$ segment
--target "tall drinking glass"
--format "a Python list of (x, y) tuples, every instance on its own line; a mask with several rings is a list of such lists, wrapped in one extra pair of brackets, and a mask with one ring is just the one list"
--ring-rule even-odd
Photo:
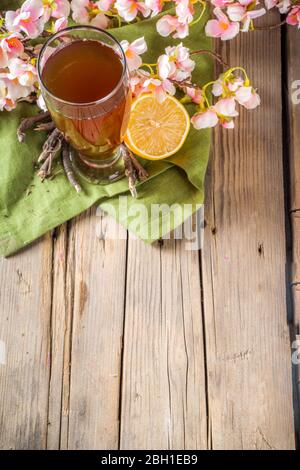
[(90, 181), (95, 183), (106, 184), (121, 178), (124, 174), (122, 151), (120, 146), (128, 124), (131, 104), (131, 94), (129, 84), (129, 76), (124, 53), (119, 43), (111, 34), (98, 28), (87, 26), (75, 26), (61, 31), (48, 39), (40, 53), (38, 61), (38, 73), (41, 90), (46, 104), (57, 127), (64, 134), (65, 138), (72, 146), (71, 159), (76, 170)]

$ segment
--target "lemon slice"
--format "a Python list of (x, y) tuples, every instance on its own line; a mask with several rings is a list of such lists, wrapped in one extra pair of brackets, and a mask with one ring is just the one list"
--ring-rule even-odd
[(144, 94), (133, 101), (131, 111), (130, 119), (127, 131), (124, 140), (128, 147), (137, 155), (143, 158), (151, 160), (158, 160), (166, 158), (176, 153), (182, 146), (186, 139), (190, 126), (190, 119), (188, 114), (184, 107), (176, 98), (169, 96), (161, 103), (151, 94)]

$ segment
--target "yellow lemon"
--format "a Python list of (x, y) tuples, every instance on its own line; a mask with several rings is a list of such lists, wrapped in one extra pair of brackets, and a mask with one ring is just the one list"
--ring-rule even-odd
[(159, 103), (155, 96), (151, 94), (144, 94), (133, 101), (131, 111), (130, 119), (127, 131), (124, 140), (128, 147), (137, 155), (143, 158), (151, 160), (158, 160), (166, 158), (174, 154), (181, 148), (187, 137), (190, 127), (190, 119), (188, 114), (183, 105), (175, 98), (171, 96), (167, 97), (164, 102)]

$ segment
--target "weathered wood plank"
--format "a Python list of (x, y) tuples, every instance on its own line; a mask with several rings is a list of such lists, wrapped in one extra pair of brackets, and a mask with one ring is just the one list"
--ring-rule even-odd
[[(117, 224), (108, 216), (97, 217), (95, 208), (71, 222), (66, 259), (66, 290), (67, 294), (66, 305), (66, 326), (67, 336), (65, 340), (63, 384), (62, 397), (61, 448), (76, 449), (113, 449), (118, 447), (119, 437), (119, 413), (121, 354), (123, 329), (126, 259), (126, 231), (122, 232), (123, 240), (110, 240)], [(57, 308), (59, 308), (61, 294), (57, 299)], [(54, 283), (59, 283), (59, 273)], [(57, 329), (57, 336), (61, 335)]]
[(0, 449), (42, 449), (46, 447), (50, 358), (49, 349), (50, 339), (51, 293), (51, 278), (52, 244), (50, 234), (29, 249), (8, 259), (0, 259), (0, 339), (1, 343), (0, 378)]
[(288, 100), (290, 120), (290, 143), (289, 147), (290, 153), (289, 157), (290, 169), (290, 213), (293, 241), (292, 260), (293, 264), (292, 269), (292, 276), (294, 308), (295, 325), (299, 334), (300, 328), (300, 131), (300, 68), (299, 45), (299, 31), (295, 28), (288, 28), (287, 43), (287, 49), (288, 92)]
[(237, 132), (230, 133), (219, 130), (215, 133), (214, 154), (207, 183), (206, 215), (207, 223), (202, 261), (203, 273), (205, 325), (208, 363), (208, 400), (212, 447), (216, 449), (294, 449), (294, 429), (292, 400), (291, 357), (285, 298), (285, 265), (286, 261), (282, 153), (282, 127), (280, 31), (250, 33), (222, 47), (222, 54), (231, 65), (243, 64), (259, 89), (262, 99), (262, 108), (253, 112), (241, 112)]
[(121, 434), (120, 444), (122, 449), (199, 449), (207, 447), (206, 393), (204, 356), (201, 309), (201, 294), (199, 274), (199, 260), (197, 251), (186, 251), (184, 242), (171, 240), (165, 241), (163, 247), (149, 246), (129, 236), (126, 302), (126, 319), (125, 324), (122, 393)]
[(71, 297), (70, 293), (67, 289), (66, 272), (67, 238), (68, 240), (67, 224), (64, 224), (53, 233), (53, 289), (50, 340), (51, 364), (49, 386), (48, 424), (47, 443), (47, 449), (54, 450), (60, 448), (61, 423), (64, 419), (65, 415), (61, 416), (64, 410), (62, 406), (63, 400), (63, 383), (65, 363), (67, 368), (67, 376), (69, 369), (69, 356), (65, 361), (64, 359), (68, 352), (68, 346), (70, 338), (70, 317), (71, 313), (68, 307), (68, 301)]
[[(298, 345), (299, 350), (300, 330), (300, 146), (300, 137), (299, 133), (300, 125), (300, 68), (299, 45), (300, 33), (296, 28), (288, 27), (287, 32), (287, 83), (288, 93), (289, 131), (289, 143), (288, 147), (289, 153), (290, 176), (289, 180), (290, 184), (290, 216), (292, 239), (292, 257), (291, 284), (293, 307), (293, 321), (294, 329), (292, 338)], [(295, 402), (296, 429), (298, 442), (299, 446), (300, 439), (300, 364), (294, 364)]]

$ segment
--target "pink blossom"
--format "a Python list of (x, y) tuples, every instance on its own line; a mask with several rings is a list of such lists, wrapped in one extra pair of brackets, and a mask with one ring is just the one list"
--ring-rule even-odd
[(268, 11), (269, 10), (275, 7), (276, 7), (279, 9), (280, 13), (284, 14), (288, 13), (290, 9), (292, 4), (291, 0), (264, 0), (265, 5)]
[(72, 0), (71, 3), (72, 16), (73, 20), (77, 23), (87, 24), (90, 22), (89, 11), (90, 7), (92, 6), (90, 1), (88, 0)]
[(176, 69), (174, 73), (172, 74), (172, 78), (178, 81), (184, 80), (190, 77), (192, 72), (195, 67), (195, 62), (190, 58), (190, 54), (189, 49), (185, 47), (181, 43), (176, 46), (170, 46), (165, 49), (166, 54), (171, 62), (175, 64)]
[(89, 24), (93, 26), (105, 29), (107, 28), (109, 22), (107, 17), (102, 13), (100, 11), (95, 3), (89, 0), (72, 0), (71, 2), (72, 16), (73, 20), (77, 23), (82, 24)]
[(36, 69), (33, 65), (22, 60), (18, 58), (15, 58), (10, 61), (8, 65), (9, 73), (7, 74), (7, 78), (13, 81), (17, 79), (20, 85), (26, 87), (32, 87), (37, 80), (37, 74)]
[(234, 3), (234, 4), (228, 6), (227, 9), (227, 14), (230, 20), (233, 21), (237, 22), (241, 21), (244, 17), (246, 13), (246, 8), (242, 5), (238, 3)]
[(100, 0), (96, 2), (97, 7), (101, 10), (107, 12), (105, 11), (109, 11), (114, 3), (114, 0)]
[(133, 96), (138, 96), (145, 91), (144, 84), (145, 81), (150, 78), (150, 73), (141, 69), (130, 74), (130, 83), (131, 91)]
[(168, 80), (162, 80), (155, 78), (150, 78), (144, 81), (143, 88), (145, 92), (150, 92), (154, 94), (159, 102), (163, 102), (166, 98), (167, 94), (174, 95), (175, 95), (176, 91), (175, 86)]
[(286, 22), (291, 25), (297, 26), (297, 24), (299, 29), (300, 27), (300, 6), (297, 6), (293, 7), (287, 18)]
[(212, 87), (212, 94), (216, 97), (218, 97), (222, 95), (223, 93), (225, 84), (224, 83), (221, 79), (219, 79), (215, 81)]
[(195, 62), (191, 60), (189, 54), (189, 50), (180, 43), (179, 45), (175, 46), (170, 46), (165, 49), (165, 54), (161, 55), (158, 59), (158, 73), (159, 77), (163, 79), (170, 78), (177, 81), (181, 81), (185, 80), (191, 76), (191, 73), (195, 66)]
[(70, 4), (69, 0), (43, 0), (44, 10), (44, 19), (46, 23), (52, 17), (58, 19), (63, 18), (67, 18), (70, 14)]
[(181, 23), (187, 24), (193, 21), (193, 16), (195, 12), (195, 10), (193, 4), (190, 0), (176, 0), (177, 5), (176, 6), (176, 14), (178, 18)]
[(11, 99), (8, 95), (8, 91), (7, 84), (5, 80), (0, 78), (0, 111), (6, 110), (9, 111), (13, 110), (16, 106), (16, 102)]
[(191, 119), (191, 121), (195, 129), (199, 130), (202, 129), (214, 127), (218, 124), (219, 120), (217, 115), (215, 111), (212, 109), (208, 109), (205, 111), (201, 111), (195, 114)]
[(18, 79), (14, 78), (15, 79), (10, 79), (6, 73), (0, 73), (0, 110), (7, 109), (5, 110), (10, 111), (16, 107), (17, 100), (24, 98), (30, 95), (34, 90), (32, 86), (24, 86), (19, 83)]
[(0, 41), (0, 67), (4, 68), (8, 65), (8, 61), (14, 58), (19, 56), (23, 53), (24, 49), (23, 45), (19, 38), (19, 34), (11, 34), (11, 35), (5, 38)]
[(35, 38), (39, 36), (43, 31), (45, 22), (44, 17), (44, 11), (43, 4), (42, 0), (26, 0), (18, 11), (7, 11), (5, 17), (5, 24), (8, 31), (13, 32), (19, 32), (21, 31), (31, 38)]
[(163, 17), (159, 19), (156, 25), (157, 30), (160, 35), (164, 37), (166, 37), (175, 32), (173, 36), (174, 38), (178, 38), (182, 39), (188, 36), (189, 28), (188, 24), (186, 23), (181, 23), (176, 17), (169, 15), (164, 15)]
[(289, 12), (290, 9), (292, 4), (291, 0), (282, 0), (278, 3), (277, 7), (279, 10), (281, 14), (285, 14)]
[(205, 31), (208, 37), (212, 37), (221, 38), (221, 40), (228, 40), (234, 38), (239, 32), (240, 26), (238, 22), (230, 22), (227, 16), (218, 7), (214, 9), (214, 13), (217, 19), (209, 20), (206, 25)]
[(249, 30), (252, 20), (259, 17), (263, 16), (266, 12), (267, 11), (263, 8), (262, 8), (258, 10), (250, 10), (248, 11), (246, 7), (238, 4), (235, 4), (228, 6), (227, 11), (228, 16), (231, 21), (240, 22), (242, 22), (243, 26), (242, 30), (243, 32), (247, 32)]
[(155, 16), (163, 10), (164, 2), (166, 0), (145, 0), (145, 4), (147, 8), (149, 8), (152, 12), (151, 16), (153, 17)]
[(231, 4), (234, 3), (235, 0), (211, 0), (211, 3), (216, 7), (225, 8), (226, 6)]
[(53, 33), (56, 33), (64, 29), (68, 26), (68, 19), (64, 17), (58, 19), (54, 22), (53, 29)]
[(236, 104), (234, 98), (225, 98), (220, 100), (214, 105), (214, 109), (220, 117), (230, 118), (238, 116), (238, 113), (235, 108)]
[(269, 10), (275, 7), (279, 2), (279, 0), (265, 0), (265, 2), (264, 2), (267, 9), (268, 10)]
[(126, 40), (121, 41), (121, 45), (125, 54), (128, 66), (129, 71), (133, 71), (137, 69), (142, 65), (142, 61), (140, 57), (138, 57), (142, 54), (147, 51), (147, 45), (144, 38), (145, 37), (141, 37), (132, 42), (131, 44)]
[(158, 58), (157, 67), (159, 77), (164, 80), (173, 75), (176, 71), (176, 66), (174, 62), (170, 61), (168, 56), (165, 53)]
[(216, 97), (217, 97), (228, 94), (230, 95), (238, 90), (238, 88), (244, 85), (244, 81), (242, 78), (238, 77), (231, 78), (226, 80), (225, 81), (222, 75), (221, 75), (218, 80), (215, 81), (212, 88), (212, 94)]
[(149, 16), (151, 12), (149, 8), (145, 5), (145, 3), (134, 0), (117, 0), (115, 4), (115, 8), (117, 9), (118, 13), (125, 21), (130, 22), (134, 20), (140, 11), (144, 17), (145, 17)]
[(248, 87), (244, 86), (238, 89), (235, 95), (235, 99), (243, 106), (247, 109), (254, 109), (259, 106), (261, 101), (259, 95), (254, 91), (252, 87)]
[(198, 104), (202, 103), (204, 99), (202, 90), (199, 88), (195, 88), (187, 87), (186, 90), (186, 94), (191, 98), (193, 102)]
[(225, 98), (219, 100), (215, 105), (204, 111), (201, 111), (197, 113), (192, 117), (191, 121), (193, 125), (196, 129), (200, 129), (214, 127), (220, 122), (222, 126), (228, 129), (234, 128), (233, 118), (239, 115), (235, 108), (236, 104), (234, 98)]
[(236, 90), (237, 90), (244, 85), (244, 80), (240, 77), (233, 77), (235, 78), (231, 78), (227, 85), (228, 89), (232, 92), (236, 92)]

